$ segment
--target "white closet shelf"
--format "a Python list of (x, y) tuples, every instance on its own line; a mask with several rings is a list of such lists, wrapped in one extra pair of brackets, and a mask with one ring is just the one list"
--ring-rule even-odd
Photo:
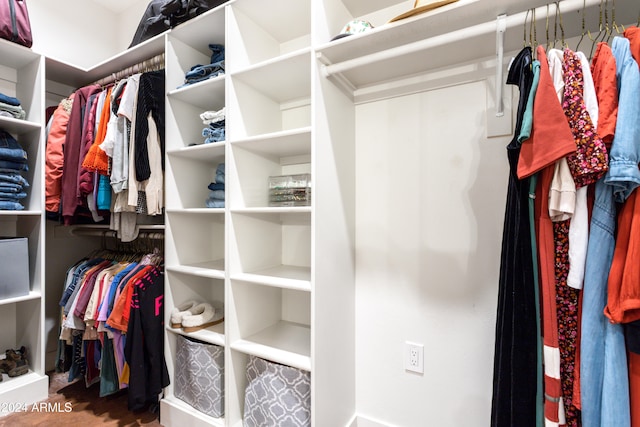
[(119, 71), (153, 57), (163, 52), (165, 47), (165, 32), (153, 37), (102, 62), (90, 68), (86, 68), (75, 65), (50, 57), (46, 57), (46, 79), (62, 83), (76, 87), (80, 87), (91, 83), (111, 74)]
[[(14, 377), (10, 377), (6, 374), (2, 373), (3, 380), (0, 383), (0, 394), (9, 388), (14, 388), (21, 385), (41, 380), (42, 376), (36, 373), (30, 369), (27, 373), (19, 376)], [(12, 400), (13, 403), (23, 403), (18, 400)], [(7, 401), (0, 398), (0, 402)]]
[(224, 347), (225, 345), (224, 322), (218, 324), (208, 328), (202, 329), (198, 331), (192, 332), (185, 332), (180, 328), (174, 328), (167, 326), (167, 330), (175, 334), (181, 335), (187, 337), (193, 338), (201, 341), (219, 346)]
[(225, 141), (215, 142), (216, 143), (194, 145), (171, 150), (167, 150), (167, 155), (185, 158), (191, 160), (201, 161), (207, 163), (217, 160), (224, 157), (225, 147)]
[(241, 147), (254, 152), (278, 156), (280, 158), (306, 155), (310, 155), (311, 151), (311, 127), (300, 128), (270, 133), (231, 141), (230, 145)]
[[(41, 293), (39, 292), (34, 291), (30, 291), (29, 294), (22, 296), (3, 299), (0, 299), (0, 306), (3, 305), (11, 304), (20, 302), (24, 301), (33, 300), (41, 298)], [(0, 385), (2, 384), (1, 382)]]
[[(376, 98), (373, 92), (379, 90), (389, 97), (389, 85), (394, 82), (452, 66), (473, 62), (481, 59), (496, 57), (496, 43), (497, 15), (506, 14), (505, 53), (518, 51), (523, 46), (523, 24), (529, 8), (537, 7), (536, 16), (538, 23), (538, 39), (545, 37), (546, 1), (515, 0), (507, 2), (500, 0), (462, 0), (427, 13), (381, 26), (362, 34), (345, 38), (319, 46), (316, 50), (318, 58), (324, 66), (322, 71), (357, 102), (369, 101)], [(560, 3), (566, 39), (580, 35), (582, 14), (583, 0), (565, 0)], [(637, 17), (637, 6), (628, 2), (616, 6), (616, 16)], [(587, 28), (597, 30), (597, 15), (587, 10)], [(555, 7), (552, 3), (549, 9), (550, 21), (553, 26)], [(587, 0), (587, 7), (597, 7), (598, 0)], [(400, 86), (396, 88), (397, 94), (406, 94), (406, 89)]]
[(184, 215), (182, 214), (203, 215), (217, 215), (224, 214), (225, 210), (224, 208), (190, 208), (186, 209), (166, 209), (167, 214), (179, 214)]
[(163, 418), (167, 418), (165, 425), (187, 425), (190, 427), (208, 426), (219, 427), (225, 427), (225, 422), (224, 418), (214, 418), (202, 413), (185, 402), (173, 396), (165, 396), (160, 401), (160, 405), (164, 407), (163, 414)]
[(21, 135), (35, 131), (39, 131), (41, 128), (41, 124), (29, 121), (14, 118), (10, 117), (0, 117), (0, 129), (3, 129), (12, 134)]
[(243, 208), (239, 208), (231, 209), (230, 212), (234, 214), (244, 214), (248, 215), (259, 214), (304, 214), (308, 213), (310, 214), (312, 210), (312, 206), (292, 206), (290, 207), (263, 207)]
[(278, 103), (309, 100), (310, 96), (310, 85), (311, 49), (307, 47), (254, 65), (245, 69), (230, 73), (232, 81), (238, 80), (258, 91)]
[(165, 270), (170, 271), (203, 277), (220, 279), (224, 280), (225, 276), (224, 269), (224, 259), (217, 260), (213, 260), (204, 262), (194, 263), (171, 266), (167, 266)]
[(192, 46), (200, 46), (210, 55), (210, 50), (208, 50), (208, 44), (213, 43), (217, 43), (224, 44), (225, 36), (225, 19), (224, 8), (227, 4), (223, 4), (197, 16), (177, 26), (171, 30), (171, 37), (175, 37), (187, 45)]
[(232, 349), (243, 353), (252, 355), (297, 368), (307, 371), (311, 371), (310, 343), (310, 330), (309, 326), (286, 321), (281, 321), (271, 326), (270, 326), (247, 338), (236, 341), (230, 345)]
[(23, 210), (19, 211), (7, 210), (0, 210), (0, 216), (41, 216), (42, 212), (43, 211), (37, 210)]
[(167, 94), (170, 99), (176, 99), (199, 107), (204, 111), (221, 109), (225, 104), (225, 75), (223, 74), (200, 82), (171, 90)]
[[(241, 10), (252, 22), (252, 24), (258, 26), (281, 44), (287, 41), (299, 38), (309, 34), (311, 27), (310, 19), (311, 15), (310, 2), (307, 0), (271, 0), (267, 2), (263, 0), (247, 0), (242, 2), (232, 2), (232, 9)], [(283, 24), (283, 16), (296, 17), (293, 19), (287, 19), (286, 24)], [(251, 28), (241, 28), (241, 30), (248, 32)]]
[(311, 274), (310, 267), (283, 265), (277, 266), (244, 273), (232, 274), (230, 279), (241, 281), (254, 283), (269, 286), (311, 292)]

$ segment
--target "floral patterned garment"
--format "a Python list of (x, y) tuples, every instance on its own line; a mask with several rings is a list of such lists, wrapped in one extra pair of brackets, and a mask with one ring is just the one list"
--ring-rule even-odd
[(570, 220), (554, 223), (555, 258), (556, 290), (556, 300), (558, 336), (560, 355), (560, 375), (566, 422), (567, 427), (577, 427), (581, 425), (580, 412), (573, 403), (574, 373), (576, 366), (575, 361), (579, 321), (578, 308), (579, 290), (568, 286), (567, 279), (569, 268), (569, 241), (568, 236)]
[(567, 161), (577, 188), (594, 183), (608, 171), (608, 155), (606, 147), (596, 130), (586, 108), (583, 95), (584, 91), (584, 78), (580, 59), (577, 54), (569, 49), (564, 49), (563, 72), (565, 86), (562, 106), (574, 136), (576, 144), (576, 153), (567, 156)]

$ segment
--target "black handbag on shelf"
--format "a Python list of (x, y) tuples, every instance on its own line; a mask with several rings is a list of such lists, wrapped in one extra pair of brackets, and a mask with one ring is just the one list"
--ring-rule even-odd
[(131, 48), (138, 44), (164, 32), (205, 12), (226, 2), (226, 0), (152, 0), (147, 7), (139, 23), (129, 48)]

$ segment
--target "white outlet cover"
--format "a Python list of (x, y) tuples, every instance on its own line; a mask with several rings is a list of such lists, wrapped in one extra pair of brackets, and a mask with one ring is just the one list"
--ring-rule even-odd
[(404, 364), (405, 370), (412, 372), (423, 374), (424, 372), (424, 345), (422, 344), (410, 342), (405, 342), (404, 360)]

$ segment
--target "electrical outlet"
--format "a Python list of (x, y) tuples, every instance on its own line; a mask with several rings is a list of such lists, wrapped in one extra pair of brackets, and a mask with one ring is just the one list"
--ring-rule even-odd
[(405, 342), (405, 370), (414, 372), (419, 373), (424, 373), (424, 348), (423, 344), (414, 343), (410, 342)]

